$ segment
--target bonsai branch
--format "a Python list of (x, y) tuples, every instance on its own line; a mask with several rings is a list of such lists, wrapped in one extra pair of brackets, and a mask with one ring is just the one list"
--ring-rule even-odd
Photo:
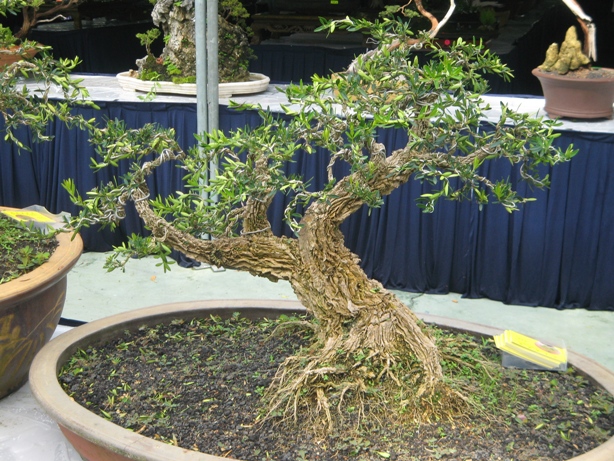
[[(450, 0), (450, 6), (441, 21), (440, 21), (424, 7), (421, 0), (413, 0), (420, 14), (431, 22), (431, 27), (427, 34), (430, 39), (435, 38), (441, 29), (448, 21), (454, 12), (456, 5), (454, 0)], [(384, 52), (388, 52), (403, 46), (415, 47), (420, 49), (424, 43), (424, 39), (408, 38), (401, 39), (395, 38), (383, 49), (378, 47), (359, 56), (361, 60), (367, 60), (371, 59), (376, 55)], [(349, 73), (356, 72), (357, 64), (357, 58), (351, 62), (346, 71)], [(402, 13), (408, 5), (412, 4), (412, 0), (400, 7)]]

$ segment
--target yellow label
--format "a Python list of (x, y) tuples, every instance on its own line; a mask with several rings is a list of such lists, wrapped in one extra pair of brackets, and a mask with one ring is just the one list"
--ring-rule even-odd
[(2, 213), (16, 220), (21, 221), (33, 221), (45, 223), (51, 223), (55, 221), (53, 219), (41, 213), (36, 211), (18, 210), (12, 211), (2, 211)]

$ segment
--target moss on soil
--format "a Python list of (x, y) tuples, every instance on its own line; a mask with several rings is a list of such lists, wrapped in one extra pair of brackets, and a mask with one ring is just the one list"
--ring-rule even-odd
[(50, 256), (58, 245), (57, 240), (51, 235), (46, 236), (36, 231), (32, 231), (25, 228), (15, 221), (5, 216), (0, 213), (0, 284), (18, 277), (32, 270), (48, 260)]

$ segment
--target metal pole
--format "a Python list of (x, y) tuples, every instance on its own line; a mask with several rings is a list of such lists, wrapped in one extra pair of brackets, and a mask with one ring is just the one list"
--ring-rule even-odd
[[(196, 73), (197, 97), (197, 130), (199, 134), (219, 129), (218, 51), (218, 0), (195, 0), (195, 7)], [(210, 162), (206, 183), (216, 176), (218, 166), (216, 162)]]
[(207, 99), (209, 124), (210, 130), (219, 129), (219, 96), (218, 47), (218, 0), (206, 0), (206, 37), (207, 63), (207, 85), (208, 101)]
[(196, 58), (196, 74), (197, 96), (197, 131), (199, 134), (209, 131), (209, 125), (207, 104), (208, 98), (207, 89), (208, 85), (207, 64), (206, 33), (205, 17), (206, 11), (206, 0), (195, 0), (195, 36)]
[[(218, 52), (218, 0), (206, 0), (206, 36), (207, 62), (207, 104), (209, 128), (210, 131), (219, 129), (219, 85)], [(209, 168), (209, 176), (212, 180), (217, 174), (218, 166), (217, 162), (211, 161)], [(217, 198), (213, 197), (214, 201)]]
[[(218, 0), (195, 0), (195, 31), (196, 61), (197, 109), (197, 130), (199, 134), (210, 132), (219, 128), (218, 47)], [(208, 174), (204, 181), (207, 186), (210, 180), (216, 177), (218, 166), (213, 160), (209, 165)], [(221, 267), (205, 265), (203, 269), (210, 268), (215, 272), (225, 270)], [(207, 193), (203, 196), (205, 200), (210, 198)], [(211, 235), (206, 234), (203, 238), (210, 239)], [(216, 196), (210, 197), (215, 202)]]

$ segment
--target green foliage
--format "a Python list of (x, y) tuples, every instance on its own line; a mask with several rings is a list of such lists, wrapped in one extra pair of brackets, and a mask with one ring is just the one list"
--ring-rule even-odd
[(9, 47), (17, 43), (18, 41), (13, 35), (13, 34), (10, 28), (6, 27), (0, 25), (0, 47)]
[(136, 36), (140, 41), (141, 45), (146, 47), (147, 53), (148, 55), (152, 55), (151, 46), (156, 39), (160, 36), (161, 32), (158, 28), (153, 28), (143, 33), (137, 33)]
[[(34, 141), (50, 140), (51, 136), (46, 132), (47, 125), (56, 118), (70, 127), (77, 126), (85, 129), (93, 121), (71, 114), (71, 107), (76, 104), (97, 108), (93, 102), (87, 100), (88, 96), (87, 90), (80, 85), (81, 80), (71, 77), (70, 73), (79, 63), (79, 59), (55, 59), (47, 52), (51, 49), (28, 40), (19, 41), (20, 53), (24, 56), (29, 51), (35, 49), (38, 53), (37, 57), (19, 61), (4, 67), (0, 75), (0, 112), (4, 119), (4, 139), (10, 141), (22, 149), (27, 149), (23, 142), (14, 135), (14, 131), (21, 126), (29, 126)], [(43, 0), (25, 1), (3, 0), (0, 4), (0, 14), (4, 15), (13, 13), (23, 6), (37, 7)], [(49, 96), (52, 87), (58, 92), (63, 102), (52, 102)], [(24, 82), (25, 77), (38, 87), (37, 91), (29, 91)], [(9, 40), (7, 29), (1, 29), (2, 40)]]
[[(485, 162), (501, 159), (517, 165), (521, 178), (535, 188), (548, 187), (548, 178), (542, 167), (571, 159), (575, 153), (572, 147), (562, 150), (554, 146), (556, 122), (518, 113), (504, 106), (499, 121), (484, 123), (485, 112), (490, 107), (480, 98), (488, 89), (486, 73), (511, 78), (511, 71), (491, 52), (461, 39), (445, 50), (411, 28), (411, 13), (399, 19), (383, 18), (374, 22), (351, 18), (323, 23), (321, 30), (343, 30), (367, 32), (378, 44), (377, 48), (357, 58), (346, 72), (327, 77), (314, 76), (312, 85), (292, 84), (284, 91), (288, 99), (284, 116), (260, 109), (262, 124), (225, 133), (218, 131), (198, 135), (199, 145), (186, 153), (174, 140), (174, 132), (150, 125), (138, 130), (129, 130), (120, 122), (112, 122), (91, 137), (100, 157), (92, 165), (97, 169), (125, 160), (133, 162), (129, 172), (112, 184), (91, 191), (83, 200), (68, 182), (73, 199), (84, 209), (74, 223), (78, 227), (99, 222), (114, 222), (123, 216), (123, 203), (146, 194), (146, 177), (160, 164), (178, 161), (185, 172), (185, 189), (165, 198), (148, 198), (156, 215), (170, 221), (173, 228), (190, 235), (208, 234), (214, 237), (236, 237), (268, 230), (266, 210), (276, 193), (288, 196), (284, 221), (299, 235), (306, 210), (318, 205), (333, 225), (338, 225), (361, 206), (380, 207), (385, 196), (412, 178), (432, 185), (417, 204), (431, 213), (439, 200), (475, 200), (481, 205), (498, 202), (511, 212), (533, 198), (520, 196), (508, 178), (487, 178), (480, 169)], [(329, 155), (325, 186), (316, 191), (310, 179), (286, 173), (299, 150), (310, 154), (321, 148)], [(407, 145), (393, 150), (379, 142), (378, 130), (391, 128), (407, 133)], [(208, 177), (210, 163), (220, 166), (215, 175)], [(251, 107), (232, 105), (237, 111)]]
[(43, 4), (45, 0), (0, 0), (0, 15), (4, 16), (8, 13), (11, 14), (15, 14), (19, 12), (22, 8), (26, 7), (35, 8), (39, 8)]

